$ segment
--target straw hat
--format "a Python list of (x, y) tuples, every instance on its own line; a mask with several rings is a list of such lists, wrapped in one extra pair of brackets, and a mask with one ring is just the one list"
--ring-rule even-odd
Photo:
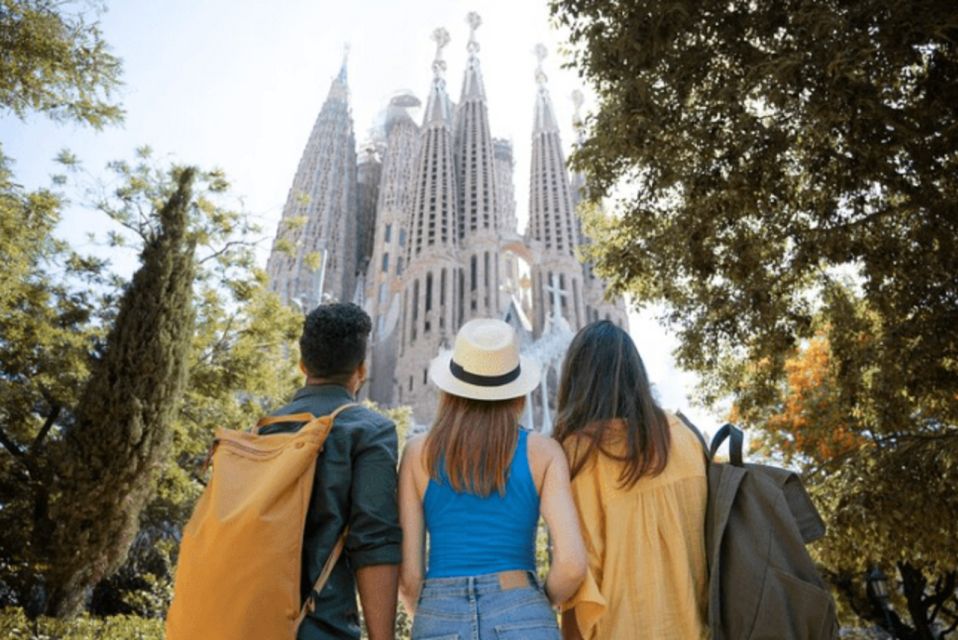
[(448, 393), (462, 397), (481, 400), (503, 400), (526, 395), (538, 386), (540, 378), (540, 366), (534, 359), (520, 355), (516, 332), (509, 324), (497, 319), (474, 319), (462, 326), (456, 337), (453, 352), (443, 352), (430, 363), (429, 377), (438, 388)]

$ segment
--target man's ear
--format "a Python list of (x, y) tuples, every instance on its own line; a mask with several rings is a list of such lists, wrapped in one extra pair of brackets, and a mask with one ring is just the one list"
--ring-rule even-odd
[(357, 368), (356, 372), (360, 381), (365, 381), (367, 378), (367, 367), (365, 359)]
[(309, 377), (309, 373), (303, 360), (299, 360), (299, 368), (302, 373), (306, 376)]

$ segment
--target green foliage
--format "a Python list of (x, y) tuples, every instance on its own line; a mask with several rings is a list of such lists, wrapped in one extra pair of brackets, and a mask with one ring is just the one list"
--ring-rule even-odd
[[(76, 542), (49, 544), (56, 527), (48, 526), (50, 502), (61, 504), (66, 520), (72, 516), (53, 472), (65, 465), (64, 436), (76, 422), (91, 370), (109, 351), (106, 335), (115, 327), (118, 298), (136, 286), (111, 273), (106, 263), (76, 253), (49, 235), (59, 218), (64, 196), (45, 191), (29, 194), (16, 187), (4, 163), (0, 178), (0, 225), (11, 232), (0, 239), (5, 264), (22, 276), (2, 283), (0, 306), (12, 312), (1, 314), (0, 431), (8, 454), (0, 455), (0, 482), (4, 497), (0, 518), (0, 602), (25, 606), (34, 614), (46, 607), (50, 588), (43, 576), (54, 553), (78, 548)], [(178, 533), (202, 487), (196, 477), (217, 425), (242, 428), (289, 395), (297, 383), (295, 342), (303, 320), (265, 289), (265, 274), (255, 267), (254, 250), (258, 228), (248, 222), (246, 216), (225, 206), (227, 185), (220, 172), (198, 173), (198, 188), (188, 207), (187, 245), (196, 245), (195, 274), (175, 268), (163, 273), (186, 275), (187, 296), (180, 310), (194, 309), (194, 327), (187, 325), (189, 385), (167, 404), (173, 410), (168, 453), (153, 456), (142, 478), (150, 501), (126, 531), (135, 533), (130, 554), (121, 567), (93, 590), (92, 610), (99, 614), (130, 613), (160, 617), (168, 606)], [(128, 250), (139, 252), (163, 233), (157, 213), (176, 191), (179, 173), (155, 168), (145, 147), (133, 162), (112, 162), (112, 188), (80, 189), (94, 196), (87, 206), (103, 215), (101, 238), (118, 233)], [(90, 511), (91, 496), (76, 497), (77, 512)], [(122, 562), (127, 549), (114, 545), (110, 563)], [(102, 475), (105, 455), (85, 458)], [(147, 362), (133, 356), (135, 344), (129, 344), (129, 363), (142, 366)], [(130, 506), (107, 491), (114, 505)], [(75, 526), (61, 529), (64, 536), (78, 533)], [(140, 322), (156, 314), (136, 313)], [(113, 442), (103, 434), (104, 446)]]
[[(396, 640), (407, 640), (411, 639), (412, 620), (401, 603), (397, 604), (397, 615), (395, 623), (394, 632)], [(364, 640), (368, 640), (368, 634), (365, 624), (364, 617), (360, 607), (360, 615), (361, 637)]]
[[(301, 381), (295, 365), (299, 357), (294, 346), (301, 330), (302, 316), (280, 304), (277, 297), (266, 289), (266, 275), (255, 266), (255, 235), (260, 232), (240, 213), (222, 207), (214, 201), (201, 199), (197, 207), (195, 232), (205, 243), (193, 292), (196, 321), (189, 361), (189, 384), (174, 425), (172, 451), (164, 463), (155, 496), (142, 515), (140, 531), (128, 561), (117, 574), (99, 584), (94, 594), (93, 610), (100, 614), (133, 613), (148, 616), (163, 616), (170, 600), (179, 532), (202, 489), (199, 476), (216, 427), (248, 428), (257, 418), (287, 398)], [(143, 162), (138, 169), (117, 162), (114, 167), (138, 175), (139, 197), (151, 198), (158, 176)], [(136, 221), (135, 206), (121, 211), (111, 210), (111, 216), (125, 225)], [(219, 173), (211, 174), (212, 194), (223, 194), (227, 186)]]
[(618, 216), (599, 227), (593, 251), (600, 272), (644, 302), (663, 300), (682, 339), (678, 357), (684, 367), (717, 372), (725, 355), (745, 356), (780, 371), (786, 354), (812, 332), (816, 296), (848, 272), (885, 329), (880, 336), (883, 375), (893, 381), (885, 396), (906, 394), (958, 417), (958, 324), (954, 320), (958, 265), (958, 37), (958, 7), (950, 2), (903, 4), (885, 0), (844, 6), (814, 2), (760, 3), (716, 1), (668, 3), (558, 0), (551, 4), (556, 21), (570, 29), (575, 65), (596, 90), (600, 108), (587, 120), (588, 138), (573, 157), (573, 164), (588, 175), (590, 196), (600, 198), (629, 183), (617, 205)]
[(322, 252), (309, 252), (304, 258), (304, 262), (310, 270), (314, 271), (320, 268), (322, 264), (323, 254)]
[(155, 229), (143, 232), (142, 264), (120, 298), (116, 316), (69, 423), (64, 425), (62, 440), (55, 457), (58, 495), (52, 496), (50, 517), (37, 523), (37, 545), (44, 547), (48, 568), (45, 573), (50, 594), (49, 610), (57, 615), (72, 615), (82, 606), (86, 590), (117, 569), (124, 560), (138, 528), (139, 515), (153, 491), (158, 467), (169, 450), (171, 426), (186, 380), (186, 361), (193, 329), (192, 289), (195, 266), (195, 242), (189, 231), (195, 169), (174, 170), (175, 189), (165, 201), (147, 215)]
[(78, 254), (50, 235), (60, 216), (62, 197), (46, 190), (29, 193), (16, 185), (4, 157), (0, 159), (0, 259), (8, 276), (0, 284), (0, 441), (5, 451), (0, 457), (0, 494), (3, 498), (0, 514), (0, 551), (4, 572), (0, 576), (0, 602), (9, 601), (11, 593), (33, 594), (39, 550), (33, 544), (36, 525), (47, 518), (54, 469), (46, 445), (51, 434), (56, 434), (68, 409), (78, 403), (90, 369), (90, 352), (103, 339), (103, 308), (110, 296), (101, 292), (103, 262)]
[(394, 422), (396, 426), (400, 450), (404, 447), (408, 438), (409, 430), (412, 424), (412, 408), (406, 405), (402, 405), (391, 408), (384, 408), (380, 407), (375, 403), (370, 401), (366, 401), (366, 406), (381, 413)]
[(33, 620), (29, 619), (21, 609), (13, 608), (0, 609), (0, 636), (12, 640), (162, 640), (164, 636), (162, 620), (137, 618), (133, 616), (116, 616), (105, 618), (95, 618), (84, 616), (70, 620), (43, 617)]
[(0, 0), (0, 108), (23, 118), (31, 111), (41, 112), (58, 121), (71, 120), (91, 125), (97, 128), (122, 120), (123, 110), (111, 100), (111, 95), (120, 83), (121, 62), (109, 52), (96, 21), (90, 22), (83, 10), (93, 8), (94, 17), (100, 12), (95, 4), (87, 2), (40, 0)]
[(802, 468), (832, 530), (815, 551), (852, 612), (883, 624), (883, 614), (861, 596), (863, 566), (878, 562), (897, 578), (899, 612), (906, 606), (912, 623), (894, 622), (899, 637), (928, 638), (931, 619), (958, 620), (955, 598), (958, 507), (954, 491), (958, 418), (958, 72), (958, 4), (938, 1), (904, 4), (884, 0), (847, 4), (795, 1), (781, 3), (552, 0), (554, 20), (570, 30), (572, 63), (595, 90), (600, 105), (587, 122), (588, 138), (572, 157), (573, 166), (587, 173), (591, 198), (615, 197), (617, 216), (590, 218), (590, 256), (617, 291), (630, 291), (641, 303), (659, 302), (680, 338), (678, 363), (703, 375), (702, 399), (734, 398), (736, 415), (767, 453)]

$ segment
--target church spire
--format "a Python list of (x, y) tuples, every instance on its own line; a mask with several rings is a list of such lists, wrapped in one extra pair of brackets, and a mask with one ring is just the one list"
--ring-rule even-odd
[[(584, 103), (584, 97), (581, 91), (577, 89), (572, 92), (571, 97), (574, 108), (572, 124), (575, 135), (574, 147), (578, 148), (583, 145), (585, 133), (585, 125), (581, 110)], [(579, 170), (571, 172), (570, 185), (573, 207), (573, 211), (577, 211), (580, 204), (586, 197), (586, 176)], [(575, 219), (576, 233), (580, 245), (588, 244), (588, 240), (583, 231), (581, 218), (577, 215)], [(586, 288), (595, 277), (592, 262), (584, 262), (583, 266)]]
[(581, 109), (584, 103), (584, 97), (581, 91), (577, 89), (572, 92), (571, 97), (574, 106), (573, 121), (573, 128), (575, 132), (576, 142), (577, 146), (581, 145), (584, 139), (585, 127), (584, 119), (581, 113)]
[(447, 30), (440, 27), (433, 31), (432, 38), (436, 43), (436, 51), (434, 60), (432, 64), (433, 76), (432, 86), (427, 102), (424, 118), (424, 127), (436, 123), (449, 124), (451, 120), (451, 105), (446, 90), (445, 74), (446, 68), (446, 62), (442, 58), (442, 51), (450, 43), (450, 37)]
[(337, 100), (343, 102), (347, 102), (349, 93), (348, 88), (348, 83), (347, 66), (349, 50), (349, 43), (344, 44), (343, 56), (340, 68), (337, 74), (331, 82), (327, 100)]
[(546, 47), (540, 43), (535, 46), (534, 53), (538, 61), (535, 74), (535, 79), (538, 86), (535, 109), (534, 126), (534, 134), (548, 131), (558, 133), (558, 127), (547, 85), (548, 78), (543, 69), (543, 62), (548, 53)]
[(333, 77), (328, 95), (318, 114), (302, 155), (287, 197), (273, 250), (267, 264), (271, 287), (287, 303), (294, 302), (308, 310), (327, 299), (350, 300), (355, 292), (357, 192), (357, 162), (353, 124), (349, 109), (349, 97), (344, 60), (338, 74)]
[(500, 273), (497, 229), (498, 217), (497, 196), (493, 139), (490, 132), (488, 111), (478, 58), (479, 44), (476, 38), (476, 30), (481, 24), (481, 17), (473, 11), (466, 18), (471, 31), (467, 47), (468, 57), (456, 119), (456, 163), (459, 192), (459, 225), (460, 249), (468, 267), (467, 290), (462, 321), (476, 317), (494, 317), (502, 311), (498, 286)]
[(560, 296), (561, 312), (573, 327), (581, 326), (584, 313), (581, 295), (582, 269), (575, 257), (575, 250), (579, 242), (568, 175), (558, 127), (547, 87), (547, 78), (542, 66), (547, 50), (540, 43), (533, 49), (538, 61), (535, 76), (538, 86), (535, 108), (530, 179), (529, 223), (528, 238), (541, 246), (541, 257), (539, 263), (533, 266), (534, 305), (537, 309), (537, 327), (544, 327), (546, 317), (554, 313), (555, 299), (546, 294), (547, 285), (556, 286), (552, 281), (557, 275), (557, 286), (566, 295)]
[(432, 33), (437, 46), (433, 67), (434, 75), (426, 109), (425, 121), (419, 135), (419, 149), (414, 177), (414, 198), (411, 212), (401, 308), (399, 317), (400, 335), (397, 374), (399, 401), (417, 407), (413, 418), (420, 423), (426, 423), (434, 416), (437, 403), (436, 390), (426, 381), (429, 362), (453, 336), (459, 311), (455, 292), (461, 289), (462, 277), (458, 259), (458, 201), (450, 104), (445, 88), (445, 63), (441, 58), (442, 50), (450, 41), (446, 29), (438, 29)]
[(468, 56), (462, 91), (461, 102), (472, 98), (485, 100), (485, 92), (478, 58), (479, 44), (476, 38), (476, 32), (482, 21), (478, 13), (470, 12), (467, 16), (467, 23), (470, 28), (470, 35), (467, 47)]
[(342, 60), (339, 73), (336, 80), (343, 85), (347, 85), (347, 64), (350, 51), (350, 47), (349, 43), (344, 43)]
[(546, 251), (573, 256), (578, 237), (574, 232), (572, 200), (559, 133), (547, 87), (547, 78), (542, 64), (547, 52), (544, 45), (538, 43), (533, 50), (538, 61), (535, 76), (538, 87), (536, 99), (532, 147), (532, 159), (530, 193), (530, 238), (544, 243)]
[(433, 245), (455, 246), (458, 239), (458, 222), (455, 168), (453, 158), (451, 104), (446, 93), (444, 74), (447, 65), (442, 58), (442, 50), (451, 41), (448, 32), (443, 28), (437, 28), (431, 35), (437, 46), (436, 53), (432, 66), (434, 75), (428, 100), (422, 129), (420, 133), (421, 145), (416, 181), (422, 188), (417, 187), (410, 232), (409, 261)]

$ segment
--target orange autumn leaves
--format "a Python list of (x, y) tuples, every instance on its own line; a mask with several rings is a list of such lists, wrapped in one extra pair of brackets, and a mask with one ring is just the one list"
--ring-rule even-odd
[[(819, 464), (858, 448), (865, 440), (856, 430), (855, 422), (839, 400), (837, 382), (832, 367), (829, 340), (823, 336), (817, 336), (809, 341), (804, 348), (786, 361), (784, 367), (785, 379), (780, 398), (766, 418), (759, 432), (753, 440), (753, 448), (761, 452), (777, 451), (787, 463), (795, 459)], [(733, 408), (732, 418), (736, 418), (737, 408)]]

